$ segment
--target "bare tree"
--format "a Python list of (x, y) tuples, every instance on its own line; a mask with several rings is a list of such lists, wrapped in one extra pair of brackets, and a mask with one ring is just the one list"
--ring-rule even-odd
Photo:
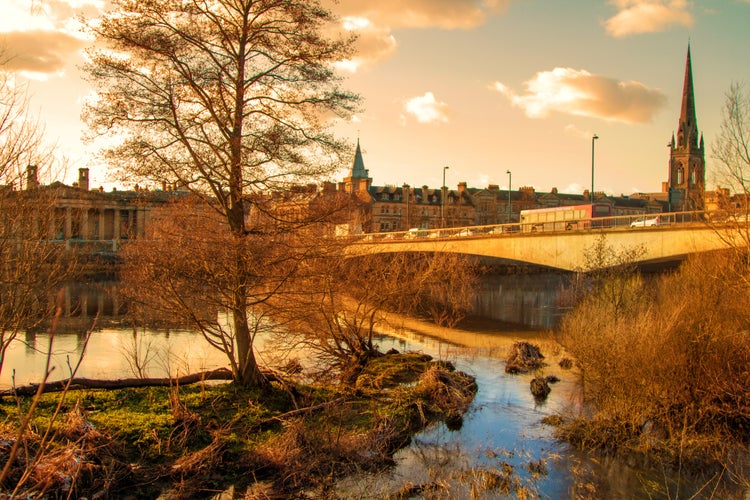
[(432, 254), (398, 253), (349, 258), (344, 255), (345, 245), (334, 239), (320, 244), (315, 255), (306, 259), (295, 280), (288, 283), (283, 295), (277, 296), (267, 304), (273, 318), (283, 324), (283, 331), (277, 342), (297, 347), (301, 345), (310, 350), (323, 363), (318, 367), (325, 371), (332, 368), (344, 382), (352, 380), (369, 359), (379, 354), (374, 338), (378, 332), (384, 333), (389, 327), (388, 313), (424, 315), (435, 321), (454, 324), (470, 311), (474, 288), (463, 284), (476, 283), (477, 278), (476, 267), (468, 257), (440, 253)]
[(642, 246), (634, 246), (618, 250), (610, 245), (605, 235), (600, 235), (592, 245), (584, 250), (584, 263), (572, 278), (566, 299), (569, 306), (574, 306), (584, 299), (595, 303), (603, 309), (608, 308), (608, 317), (616, 323), (629, 310), (629, 306), (637, 300), (642, 289), (642, 278), (636, 263), (643, 257), (646, 249)]
[(720, 169), (717, 175), (717, 179), (728, 186), (732, 191), (746, 197), (750, 192), (750, 92), (744, 84), (734, 83), (727, 92), (724, 106), (722, 110), (722, 120), (719, 133), (712, 146), (712, 157), (719, 162)]
[(76, 260), (66, 253), (61, 243), (49, 241), (49, 232), (54, 218), (55, 191), (48, 189), (36, 189), (37, 176), (53, 167), (53, 156), (49, 147), (43, 143), (43, 130), (37, 120), (29, 115), (27, 98), (23, 88), (17, 85), (13, 75), (2, 71), (3, 56), (0, 51), (0, 372), (3, 368), (6, 350), (21, 331), (39, 326), (42, 322), (51, 318), (54, 311), (54, 297), (62, 282), (72, 276), (76, 268)]
[(453, 328), (471, 312), (473, 307), (472, 299), (479, 284), (479, 265), (471, 256), (449, 253), (439, 253), (427, 257), (423, 262), (425, 268), (419, 273), (426, 278), (422, 289), (418, 295), (419, 301), (417, 312), (430, 317), (437, 325)]
[(732, 248), (747, 255), (747, 248), (750, 244), (750, 171), (750, 92), (745, 84), (733, 83), (727, 92), (723, 109), (720, 130), (712, 146), (712, 157), (718, 161), (717, 182), (727, 187), (729, 192), (722, 208), (727, 212), (721, 217), (722, 223), (716, 226), (717, 234)]
[(28, 100), (24, 87), (16, 82), (14, 75), (3, 71), (3, 55), (0, 49), (0, 185), (5, 189), (19, 189), (26, 187), (24, 183), (24, 177), (30, 164), (36, 166), (38, 173), (50, 168), (52, 162), (52, 154), (50, 148), (43, 143), (44, 129), (36, 118), (30, 116), (28, 109)]
[[(254, 288), (266, 285), (254, 279), (256, 263), (246, 247), (257, 242), (251, 235), (262, 235), (268, 227), (245, 222), (246, 205), (261, 198), (260, 193), (291, 183), (316, 179), (336, 169), (344, 145), (334, 139), (325, 126), (327, 118), (350, 113), (357, 97), (338, 88), (331, 63), (349, 55), (350, 40), (332, 40), (323, 35), (333, 17), (314, 0), (166, 0), (154, 1), (114, 0), (116, 10), (90, 26), (102, 49), (92, 52), (88, 70), (99, 91), (97, 101), (88, 107), (86, 117), (94, 132), (122, 139), (119, 145), (108, 150), (108, 159), (127, 176), (177, 185), (200, 197), (223, 218), (222, 252), (232, 252), (233, 267), (222, 276), (231, 283), (231, 294), (221, 297), (221, 305), (228, 310), (236, 345), (230, 349), (237, 368), (237, 381), (247, 385), (265, 385), (253, 352), (253, 334), (249, 323), (248, 298)], [(181, 292), (164, 288), (164, 293)]]

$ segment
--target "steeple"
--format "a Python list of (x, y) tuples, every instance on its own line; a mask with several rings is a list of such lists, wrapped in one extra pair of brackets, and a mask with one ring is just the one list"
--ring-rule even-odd
[(367, 169), (365, 169), (362, 155), (360, 145), (359, 138), (357, 144), (354, 161), (350, 173), (350, 178), (357, 179), (367, 179), (369, 174)]
[(673, 135), (669, 145), (670, 151), (669, 186), (669, 209), (673, 211), (686, 210), (699, 210), (704, 206), (705, 180), (705, 164), (704, 141), (702, 134), (699, 135), (697, 124), (690, 43), (688, 44), (680, 114), (677, 132), (677, 140)]
[(369, 171), (365, 169), (359, 139), (358, 140), (354, 160), (348, 176), (344, 180), (344, 186), (347, 193), (355, 193), (359, 192), (366, 193), (371, 186), (372, 180), (369, 176)]
[(698, 148), (698, 132), (696, 115), (692, 69), (690, 45), (688, 43), (682, 98), (681, 111), (678, 128), (678, 135), (677, 148)]

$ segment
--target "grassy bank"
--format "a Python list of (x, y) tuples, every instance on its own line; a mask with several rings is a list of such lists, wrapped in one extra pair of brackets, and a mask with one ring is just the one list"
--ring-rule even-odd
[(614, 450), (646, 456), (652, 461), (685, 471), (712, 471), (717, 477), (730, 478), (736, 483), (746, 485), (747, 448), (750, 443), (750, 271), (746, 257), (728, 253), (699, 256), (689, 260), (673, 273), (645, 279), (627, 265), (616, 267), (598, 278), (573, 311), (565, 317), (559, 330), (559, 340), (576, 359), (580, 369), (584, 400), (582, 406), (566, 415), (558, 429), (561, 437), (584, 449)]
[(410, 435), (432, 422), (461, 420), (477, 388), (472, 378), (422, 354), (393, 354), (372, 359), (353, 386), (344, 391), (329, 387), (316, 387), (274, 383), (268, 393), (257, 393), (229, 384), (105, 391), (73, 391), (66, 394), (47, 394), (40, 397), (27, 432), (19, 436), (20, 418), (31, 406), (33, 398), (1, 401), (0, 456), (5, 464), (13, 443), (22, 441), (19, 454), (9, 466), (2, 491), (31, 497), (152, 498), (165, 494), (172, 498), (207, 498), (229, 489), (245, 498), (290, 498), (305, 492), (322, 497), (339, 477), (362, 470), (372, 470), (390, 464), (392, 453), (409, 442)]

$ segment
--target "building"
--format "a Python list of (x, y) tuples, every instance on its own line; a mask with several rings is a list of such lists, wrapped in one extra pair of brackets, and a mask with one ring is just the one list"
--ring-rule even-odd
[[(25, 189), (6, 193), (5, 198), (9, 203), (3, 204), (5, 211), (21, 207), (28, 212), (25, 217), (29, 226), (33, 227), (32, 233), (43, 239), (65, 242), (66, 246), (89, 247), (94, 251), (103, 250), (116, 251), (120, 241), (144, 237), (153, 209), (164, 205), (182, 193), (177, 191), (150, 191), (142, 190), (105, 192), (102, 188), (94, 190), (89, 190), (89, 168), (80, 168), (78, 182), (72, 186), (57, 182), (42, 186), (38, 181), (36, 165), (27, 167)], [(4, 220), (13, 220), (12, 213), (4, 214)]]
[(420, 188), (412, 187), (406, 184), (402, 186), (373, 186), (369, 171), (365, 168), (360, 144), (358, 140), (353, 163), (348, 175), (340, 184), (339, 189), (362, 202), (362, 209), (356, 216), (357, 220), (352, 224), (361, 228), (362, 232), (380, 232), (405, 231), (414, 227), (426, 229), (475, 225), (475, 214), (474, 201), (465, 183), (460, 183), (455, 191), (446, 187), (430, 188), (425, 185)]
[(687, 52), (681, 109), (677, 132), (677, 140), (673, 134), (669, 145), (670, 151), (668, 193), (669, 211), (677, 211), (700, 210), (704, 209), (705, 177), (705, 155), (703, 134), (699, 134), (697, 125), (690, 46), (688, 46)]

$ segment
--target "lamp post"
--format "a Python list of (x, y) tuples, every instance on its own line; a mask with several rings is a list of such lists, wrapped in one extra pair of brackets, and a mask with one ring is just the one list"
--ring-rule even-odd
[(591, 185), (590, 200), (592, 204), (594, 201), (594, 147), (595, 141), (600, 137), (596, 133), (592, 135), (591, 148)]
[(402, 193), (404, 197), (405, 195), (406, 201), (406, 221), (405, 228), (402, 228), (402, 230), (407, 230), (411, 228), (410, 221), (410, 186), (404, 183), (402, 187)]
[(446, 170), (449, 169), (449, 166), (443, 166), (443, 183), (441, 189), (441, 228), (445, 227), (445, 207), (446, 179), (445, 181), (446, 174)]
[(512, 206), (511, 190), (512, 188), (512, 174), (510, 170), (506, 170), (506, 174), (507, 173), (509, 177), (508, 194), (508, 217), (507, 222), (511, 224)]

